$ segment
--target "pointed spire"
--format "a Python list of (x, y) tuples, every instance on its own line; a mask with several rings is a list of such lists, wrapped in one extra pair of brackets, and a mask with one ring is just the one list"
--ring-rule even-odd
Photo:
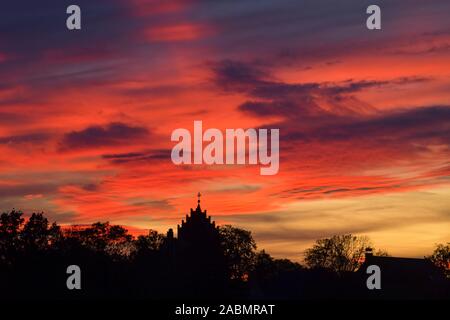
[(199, 191), (197, 195), (198, 198), (197, 203), (198, 203), (197, 208), (197, 210), (201, 211), (200, 204), (200, 200), (201, 194)]

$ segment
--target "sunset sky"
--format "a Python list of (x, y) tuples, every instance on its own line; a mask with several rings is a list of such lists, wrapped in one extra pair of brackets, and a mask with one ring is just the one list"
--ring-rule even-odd
[[(275, 256), (302, 261), (302, 252), (316, 239), (349, 232), (370, 237), (375, 246), (397, 256), (420, 257), (431, 252), (435, 244), (450, 241), (450, 0), (421, 1), (417, 0), (377, 1), (345, 0), (295, 0), (111, 0), (16, 1), (2, 2), (0, 10), (0, 212), (19, 209), (28, 214), (44, 211), (50, 220), (63, 224), (83, 224), (101, 221), (124, 225), (136, 235), (152, 228), (162, 232), (175, 227), (196, 203), (196, 192), (202, 192), (202, 205), (218, 224), (231, 224), (251, 230), (260, 248)], [(178, 128), (193, 130), (193, 120), (203, 120), (203, 128), (280, 128), (280, 170), (276, 176), (260, 176), (259, 166), (238, 166), (174, 165), (170, 159), (172, 131)], [(366, 27), (366, 7), (376, 3), (382, 8), (382, 31), (369, 31)], [(70, 31), (66, 29), (66, 7), (71, 4), (80, 5), (82, 14), (82, 30)]]

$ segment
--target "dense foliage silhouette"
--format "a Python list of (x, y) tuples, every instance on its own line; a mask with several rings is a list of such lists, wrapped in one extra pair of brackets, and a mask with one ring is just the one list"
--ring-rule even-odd
[[(383, 298), (383, 294), (368, 292), (365, 283), (367, 275), (358, 268), (364, 260), (364, 249), (369, 243), (368, 239), (349, 235), (338, 236), (318, 240), (314, 246), (305, 252), (306, 267), (286, 259), (275, 259), (263, 250), (259, 251), (250, 231), (228, 225), (216, 227), (217, 233), (211, 231), (212, 240), (206, 241), (200, 236), (192, 238), (191, 242), (175, 238), (171, 229), (166, 236), (151, 229), (147, 235), (133, 237), (121, 226), (98, 222), (84, 227), (62, 227), (54, 223), (50, 223), (43, 213), (34, 213), (26, 220), (22, 212), (14, 210), (0, 215), (0, 298), (5, 299), (82, 299), (101, 298), (148, 299), (201, 298), (288, 299), (357, 298)], [(442, 276), (414, 288), (417, 292), (416, 297), (424, 298), (424, 286), (432, 286), (432, 291), (427, 289), (425, 298), (449, 298), (449, 280)], [(77, 265), (81, 268), (82, 282), (81, 290), (69, 290), (66, 286), (67, 275), (66, 270), (69, 265)], [(429, 260), (436, 262), (443, 274), (449, 270), (445, 268), (445, 260), (448, 265), (448, 247), (441, 245)], [(403, 298), (401, 286), (388, 297)], [(184, 236), (187, 240), (189, 233), (185, 230)]]

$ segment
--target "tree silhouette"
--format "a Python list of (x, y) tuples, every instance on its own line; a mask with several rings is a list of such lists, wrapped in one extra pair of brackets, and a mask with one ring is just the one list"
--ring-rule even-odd
[(13, 210), (9, 213), (2, 213), (0, 217), (0, 261), (1, 261), (7, 264), (12, 264), (17, 254), (21, 248), (21, 242), (20, 231), (25, 219), (21, 216), (24, 214), (20, 211)]
[(43, 213), (33, 213), (30, 218), (25, 224), (23, 228), (20, 233), (24, 248), (27, 250), (33, 250), (38, 251), (47, 249), (62, 238), (62, 233), (60, 227), (54, 223), (50, 225), (47, 218), (44, 217)]
[(227, 265), (232, 279), (243, 279), (251, 272), (254, 265), (255, 252), (256, 248), (256, 243), (253, 238), (250, 231), (245, 230), (228, 225), (219, 227), (219, 233), (221, 240), (221, 245), (223, 249)]
[(439, 268), (443, 271), (447, 278), (450, 278), (450, 242), (445, 245), (443, 244), (438, 244), (432, 254), (426, 258), (430, 260)]
[(91, 227), (78, 231), (73, 231), (71, 235), (78, 238), (83, 245), (95, 251), (105, 253), (117, 257), (130, 255), (132, 248), (132, 237), (124, 227), (116, 225), (110, 225), (108, 221), (104, 223), (98, 222), (91, 225)]
[(133, 257), (153, 257), (158, 254), (165, 249), (166, 240), (166, 236), (160, 233), (155, 230), (149, 230), (148, 235), (139, 235), (133, 242)]
[(346, 234), (344, 235), (336, 235), (329, 238), (321, 239), (317, 240), (313, 247), (305, 251), (305, 261), (308, 266), (312, 268), (323, 268), (332, 270), (339, 273), (347, 271), (356, 271), (362, 262), (366, 248), (370, 246), (370, 242), (368, 238), (363, 236), (355, 236), (351, 234)]
[(269, 278), (273, 277), (276, 272), (276, 267), (274, 261), (274, 259), (267, 253), (263, 250), (262, 250), (255, 255), (254, 262), (253, 275), (254, 275), (261, 280), (266, 280), (264, 279)]
[(275, 259), (263, 250), (255, 254), (255, 259), (254, 266), (252, 274), (256, 276), (260, 279), (267, 279), (272, 278), (278, 276), (282, 273), (288, 272), (301, 271), (305, 269), (298, 263), (293, 262), (288, 259)]
[(139, 235), (135, 241), (135, 247), (138, 252), (152, 251), (156, 251), (160, 250), (163, 245), (166, 238), (163, 234), (161, 234), (154, 230), (149, 230), (149, 231), (148, 235)]
[[(341, 297), (345, 294), (350, 297), (359, 297), (360, 272), (354, 272), (361, 264), (366, 247), (370, 245), (368, 238), (347, 234), (319, 240), (306, 252), (305, 261), (310, 268), (306, 268), (287, 259), (275, 259), (263, 250), (256, 252), (257, 245), (250, 231), (228, 225), (217, 227), (213, 226), (214, 241), (199, 237), (195, 243), (184, 242), (170, 233), (166, 236), (151, 229), (147, 235), (134, 238), (125, 228), (105, 222), (98, 222), (88, 226), (61, 228), (55, 223), (50, 223), (43, 213), (33, 213), (29, 219), (24, 219), (22, 212), (14, 210), (0, 215), (0, 298), (32, 298), (36, 297), (69, 299), (76, 298), (195, 298), (237, 298), (330, 298)], [(79, 292), (66, 290), (66, 267), (74, 264), (83, 270), (83, 290)], [(448, 274), (450, 244), (440, 244), (429, 259)], [(433, 275), (432, 287), (437, 286), (436, 297), (444, 297), (448, 283), (439, 282), (442, 277)], [(428, 284), (420, 284), (412, 289), (424, 295)], [(387, 254), (379, 251), (378, 256)], [(425, 273), (424, 279), (430, 279)]]

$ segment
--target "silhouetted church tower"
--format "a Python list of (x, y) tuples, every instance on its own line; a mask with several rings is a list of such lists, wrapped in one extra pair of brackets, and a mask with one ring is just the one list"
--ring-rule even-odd
[(197, 207), (194, 211), (191, 207), (190, 212), (178, 227), (177, 238), (173, 238), (173, 231), (169, 230), (171, 242), (175, 243), (174, 250), (177, 269), (176, 275), (178, 283), (183, 289), (185, 294), (192, 296), (196, 296), (209, 297), (212, 293), (216, 296), (222, 292), (227, 278), (227, 271), (220, 239), (219, 230), (206, 211), (202, 211), (200, 204), (201, 193), (198, 193)]
[(186, 221), (182, 220), (181, 226), (178, 224), (178, 240), (182, 243), (189, 243), (193, 245), (198, 244), (204, 244), (203, 241), (211, 241), (215, 242), (218, 241), (218, 231), (215, 225), (215, 222), (211, 222), (211, 217), (207, 215), (207, 211), (201, 211), (200, 200), (201, 195), (199, 192), (198, 195), (197, 205), (196, 210), (190, 209), (190, 215), (186, 215)]

